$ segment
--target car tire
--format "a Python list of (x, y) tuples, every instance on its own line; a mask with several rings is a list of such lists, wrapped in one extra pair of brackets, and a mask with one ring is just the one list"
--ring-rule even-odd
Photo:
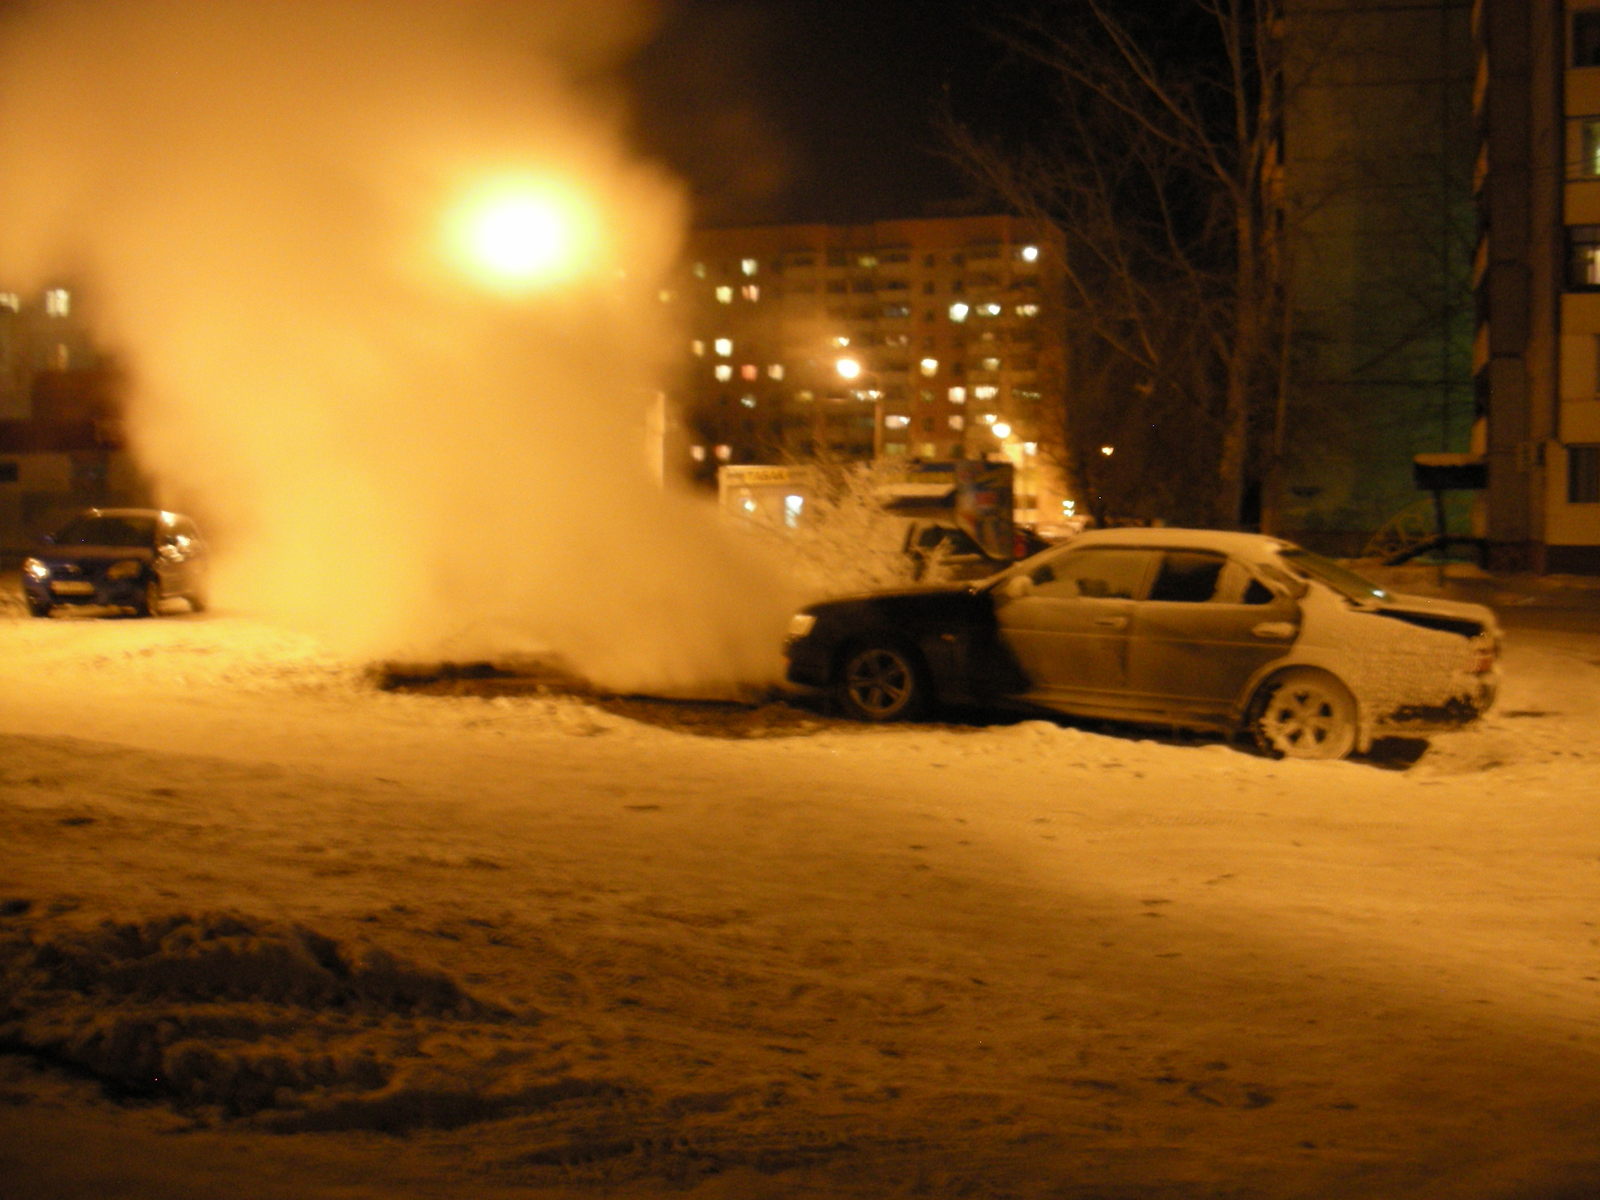
[(156, 617), (160, 615), (160, 607), (162, 595), (159, 577), (153, 574), (146, 580), (135, 608), (136, 615), (142, 617)]
[(906, 647), (892, 642), (868, 642), (852, 647), (843, 657), (838, 675), (837, 694), (839, 702), (847, 714), (861, 720), (880, 722), (914, 719), (927, 711), (930, 699), (926, 673), (917, 655)]
[(203, 591), (196, 591), (188, 594), (186, 598), (192, 613), (202, 613), (207, 610), (208, 602), (206, 595)]
[(1323, 760), (1344, 758), (1354, 749), (1359, 729), (1356, 702), (1344, 684), (1328, 673), (1312, 669), (1294, 669), (1278, 675), (1264, 685), (1253, 704), (1249, 730), (1257, 747), (1273, 757)]
[(49, 602), (37, 599), (30, 593), (25, 595), (25, 602), (28, 613), (34, 618), (46, 618), (50, 616), (53, 607)]

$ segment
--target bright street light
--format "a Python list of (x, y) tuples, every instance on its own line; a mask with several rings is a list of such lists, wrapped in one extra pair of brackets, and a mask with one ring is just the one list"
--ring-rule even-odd
[(567, 282), (589, 266), (597, 249), (598, 233), (593, 217), (576, 189), (559, 181), (524, 175), (490, 180), (468, 195), (449, 218), (452, 249), (462, 264), (484, 282), (502, 289), (524, 290)]

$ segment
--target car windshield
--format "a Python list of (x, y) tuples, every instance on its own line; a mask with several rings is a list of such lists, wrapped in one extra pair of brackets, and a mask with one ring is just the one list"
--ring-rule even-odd
[(155, 521), (151, 518), (132, 516), (86, 515), (72, 520), (56, 534), (53, 540), (58, 545), (131, 547), (150, 546), (154, 540)]
[(1360, 602), (1367, 602), (1386, 599), (1389, 595), (1386, 591), (1357, 573), (1332, 560), (1299, 548), (1281, 550), (1279, 557), (1294, 573), (1324, 583), (1348, 598)]

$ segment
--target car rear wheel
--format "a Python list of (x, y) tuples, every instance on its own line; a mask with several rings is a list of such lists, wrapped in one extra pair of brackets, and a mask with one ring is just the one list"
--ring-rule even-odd
[(1258, 747), (1273, 756), (1306, 759), (1340, 759), (1352, 752), (1357, 738), (1357, 712), (1354, 699), (1340, 681), (1321, 671), (1303, 669), (1286, 672), (1267, 683), (1254, 707), (1250, 730)]
[(137, 615), (143, 617), (155, 617), (159, 615), (162, 596), (159, 578), (152, 574), (146, 581), (135, 609)]
[(915, 718), (927, 710), (929, 698), (928, 688), (920, 663), (912, 652), (895, 644), (874, 643), (856, 647), (846, 656), (840, 675), (838, 694), (843, 707), (851, 716), (868, 721), (890, 721)]

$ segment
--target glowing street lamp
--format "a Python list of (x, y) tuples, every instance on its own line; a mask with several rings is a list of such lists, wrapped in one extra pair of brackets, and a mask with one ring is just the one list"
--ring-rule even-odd
[[(882, 457), (884, 441), (884, 416), (883, 407), (884, 397), (881, 388), (869, 387), (868, 394), (874, 403), (873, 424), (873, 456), (875, 460)], [(838, 375), (846, 381), (855, 381), (869, 375), (860, 360), (847, 356), (836, 359), (835, 368)]]
[(525, 175), (494, 179), (471, 192), (450, 216), (450, 237), (456, 257), (473, 275), (495, 288), (518, 291), (555, 285), (572, 280), (591, 262), (599, 239), (594, 219), (577, 190), (556, 180)]

